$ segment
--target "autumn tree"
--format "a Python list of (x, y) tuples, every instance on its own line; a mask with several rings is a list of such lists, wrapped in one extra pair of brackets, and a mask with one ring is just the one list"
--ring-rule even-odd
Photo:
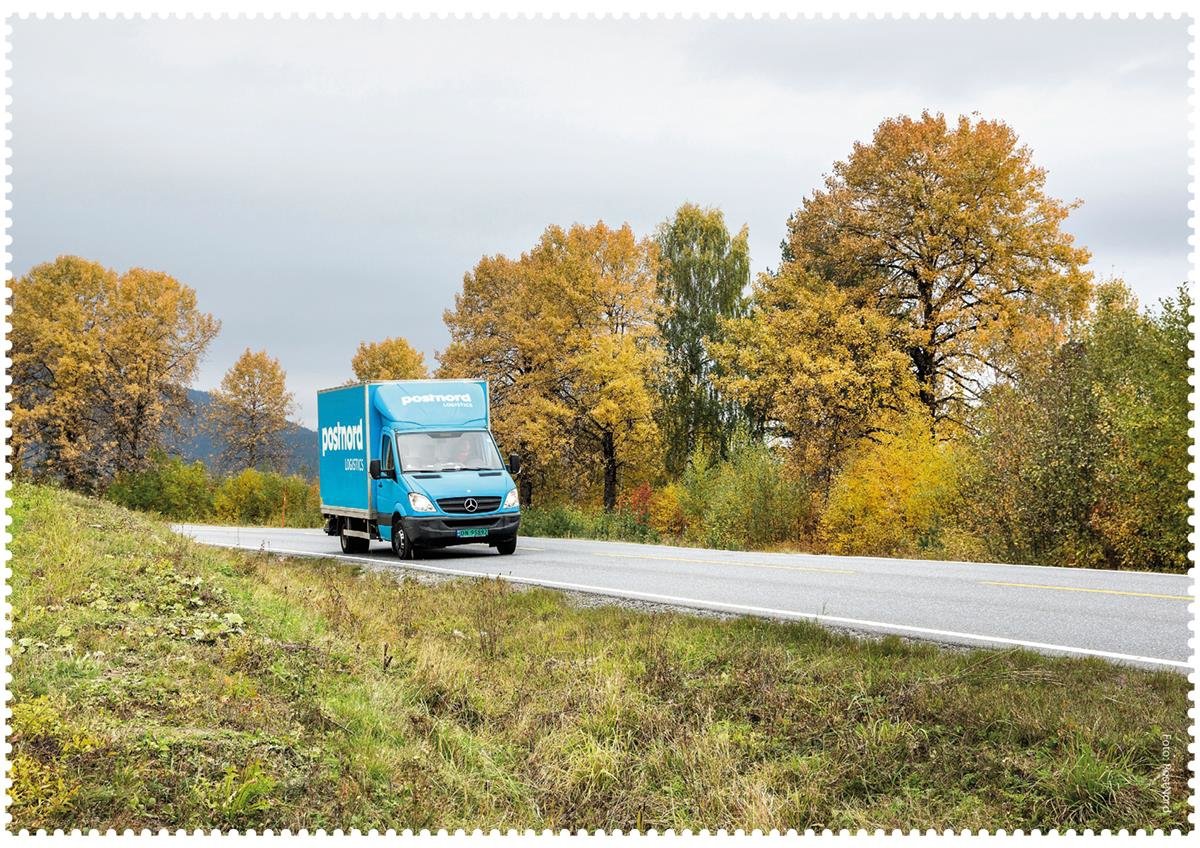
[(105, 400), (101, 407), (107, 414), (106, 428), (112, 435), (122, 467), (143, 466), (152, 449), (161, 444), (164, 424), (175, 430), (181, 414), (190, 409), (185, 387), (193, 379), (201, 353), (218, 332), (219, 322), (197, 310), (195, 293), (165, 273), (136, 268), (120, 276), (114, 295), (108, 302), (107, 328), (101, 350), (106, 366), (106, 378), (98, 387)]
[(516, 261), (502, 257), (484, 258), (467, 278), (454, 310), (445, 315), (453, 342), (442, 355), (442, 376), (474, 376), (492, 379), (498, 429), (507, 441), (535, 454), (544, 470), (558, 457), (568, 457), (574, 469), (596, 467), (602, 480), (602, 499), (606, 510), (615, 509), (621, 470), (633, 466), (647, 468), (658, 445), (653, 380), (657, 362), (655, 315), (655, 250), (652, 241), (637, 239), (628, 225), (613, 230), (600, 222), (594, 226), (549, 227), (534, 248)]
[(714, 383), (715, 369), (710, 347), (722, 338), (721, 318), (737, 318), (746, 312), (745, 290), (750, 283), (748, 230), (745, 226), (732, 238), (720, 210), (685, 204), (678, 209), (673, 219), (663, 223), (655, 236), (659, 252), (658, 295), (663, 307), (657, 321), (665, 353), (662, 412), (666, 465), (671, 472), (679, 474), (699, 441), (712, 444), (724, 455), (730, 433), (736, 424), (737, 406), (722, 395)]
[(282, 435), (292, 426), (290, 419), (294, 406), (294, 395), (286, 389), (286, 374), (279, 361), (263, 351), (254, 352), (247, 348), (224, 376), (219, 389), (213, 391), (207, 419), (208, 428), (219, 440), (222, 464), (228, 469), (280, 468), (286, 457), (286, 446)]
[(714, 345), (714, 353), (723, 370), (718, 385), (741, 404), (769, 438), (787, 445), (797, 469), (817, 482), (818, 491), (826, 492), (846, 453), (856, 442), (887, 430), (890, 422), (906, 416), (916, 392), (907, 355), (894, 345), (894, 320), (872, 309), (856, 304), (850, 294), (791, 265), (779, 273), (761, 275), (754, 285), (751, 314), (724, 322), (724, 340)]
[(520, 453), (524, 462), (518, 480), (522, 504), (532, 504), (536, 489), (551, 482), (558, 459), (566, 455), (569, 447), (565, 433), (551, 415), (551, 388), (557, 368), (554, 362), (558, 353), (550, 343), (540, 316), (540, 300), (529, 296), (537, 287), (532, 275), (532, 263), (527, 255), (515, 260), (503, 256), (483, 257), (464, 278), (461, 292), (455, 295), (454, 308), (443, 313), (452, 343), (439, 354), (438, 377), (488, 380), (492, 411), (492, 427), (502, 448)]
[(549, 323), (557, 337), (559, 353), (557, 374), (551, 390), (556, 416), (581, 443), (597, 451), (603, 475), (603, 504), (606, 512), (615, 509), (621, 470), (633, 464), (647, 465), (655, 459), (647, 454), (658, 447), (652, 379), (656, 364), (655, 325), (655, 252), (653, 242), (637, 239), (628, 224), (614, 230), (599, 222), (591, 228), (574, 225), (567, 231), (551, 226), (531, 255), (543, 298), (543, 318), (554, 316)]
[(429, 375), (424, 360), (423, 354), (416, 350), (403, 337), (391, 337), (378, 342), (361, 342), (350, 363), (357, 382), (384, 380), (426, 379)]
[(963, 421), (967, 409), (994, 379), (1011, 376), (1024, 349), (1062, 340), (1064, 326), (1082, 314), (1089, 296), (1090, 276), (1083, 268), (1090, 256), (1061, 228), (1074, 204), (1064, 203), (1045, 194), (1046, 171), (1034, 164), (1032, 153), (1003, 122), (962, 117), (950, 125), (942, 115), (923, 114), (918, 118), (902, 117), (882, 122), (870, 143), (856, 144), (847, 160), (836, 163), (822, 190), (815, 191), (791, 218), (783, 254), (785, 272), (794, 268), (839, 287), (856, 307), (873, 309), (895, 321), (896, 346), (909, 356), (920, 400), (935, 422)]
[(99, 402), (97, 388), (102, 368), (97, 335), (100, 330), (99, 304), (110, 296), (118, 275), (100, 264), (65, 255), (54, 262), (38, 265), (12, 283), (11, 375), (12, 379), (12, 444), (14, 465), (37, 475), (60, 480), (72, 488), (90, 489), (96, 486), (107, 454), (107, 439), (95, 408)]
[(192, 380), (205, 351), (219, 329), (219, 321), (198, 309), (194, 291), (163, 272), (134, 268), (122, 275), (79, 257), (65, 256), (35, 267), (13, 283), (12, 349), (14, 458), (39, 476), (60, 480), (69, 486), (88, 490), (104, 486), (118, 472), (140, 470), (189, 408), (185, 388)]

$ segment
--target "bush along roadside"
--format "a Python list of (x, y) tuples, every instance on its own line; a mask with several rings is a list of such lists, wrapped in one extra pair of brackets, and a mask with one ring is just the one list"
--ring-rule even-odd
[(152, 457), (149, 466), (140, 472), (119, 474), (104, 494), (108, 499), (123, 506), (154, 513), (174, 520), (233, 524), (297, 527), (319, 527), (322, 522), (319, 491), (316, 483), (295, 475), (289, 476), (249, 468), (225, 478), (214, 478), (202, 462), (185, 463), (180, 457), (159, 452)]
[(587, 538), (657, 543), (664, 542), (720, 549), (759, 549), (786, 546), (811, 536), (811, 496), (802, 480), (790, 473), (780, 458), (768, 447), (744, 437), (736, 443), (725, 461), (702, 450), (696, 451), (680, 481), (655, 488), (645, 481), (623, 493), (614, 512), (607, 513), (598, 507), (555, 504), (524, 509), (521, 533), (532, 536)]
[(609, 513), (602, 510), (560, 504), (537, 508), (524, 508), (522, 512), (520, 531), (522, 535), (558, 538), (581, 538), (653, 543), (661, 542), (664, 538), (638, 515), (630, 510), (622, 509)]
[(643, 613), (612, 605), (578, 608), (563, 594), (487, 580), (427, 583), (328, 561), (297, 560), (197, 546), (143, 515), (71, 493), (17, 483), (13, 491), (11, 827), (24, 828), (633, 828), (1188, 828), (1188, 680), (1181, 675), (1014, 651), (958, 652), (896, 640), (860, 641), (805, 624)]

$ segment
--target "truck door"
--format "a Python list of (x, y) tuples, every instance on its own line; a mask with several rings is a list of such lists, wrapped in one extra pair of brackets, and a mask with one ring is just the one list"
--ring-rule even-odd
[(398, 477), (398, 467), (394, 450), (394, 441), (390, 432), (384, 432), (381, 437), (381, 446), (380, 451), (382, 476), (375, 482), (375, 509), (380, 518), (380, 523), (390, 525), (391, 516), (396, 510), (396, 502), (402, 493)]

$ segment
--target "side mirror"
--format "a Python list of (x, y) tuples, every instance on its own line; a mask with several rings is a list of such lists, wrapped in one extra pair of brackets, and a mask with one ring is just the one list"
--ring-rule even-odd
[(517, 454), (514, 453), (509, 455), (508, 462), (508, 469), (511, 475), (515, 475), (519, 473), (521, 466), (521, 457)]
[(369, 469), (369, 474), (372, 480), (376, 480), (380, 479), (382, 475), (381, 468), (381, 462), (377, 459), (370, 460)]

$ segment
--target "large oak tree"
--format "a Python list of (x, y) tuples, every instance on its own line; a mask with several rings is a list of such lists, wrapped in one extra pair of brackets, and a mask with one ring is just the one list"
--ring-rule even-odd
[(815, 191), (791, 218), (784, 248), (784, 271), (795, 268), (837, 286), (859, 306), (872, 308), (895, 320), (896, 343), (910, 358), (920, 400), (936, 423), (964, 421), (965, 411), (991, 382), (1014, 374), (1024, 350), (1063, 338), (1064, 327), (1085, 311), (1092, 277), (1083, 269), (1090, 255), (1061, 227), (1073, 206), (1045, 193), (1046, 170), (1034, 164), (1031, 151), (1004, 122), (961, 117), (951, 124), (941, 115), (925, 113), (918, 118), (902, 117), (882, 122), (869, 143), (856, 144), (847, 160), (836, 163), (822, 190)]

